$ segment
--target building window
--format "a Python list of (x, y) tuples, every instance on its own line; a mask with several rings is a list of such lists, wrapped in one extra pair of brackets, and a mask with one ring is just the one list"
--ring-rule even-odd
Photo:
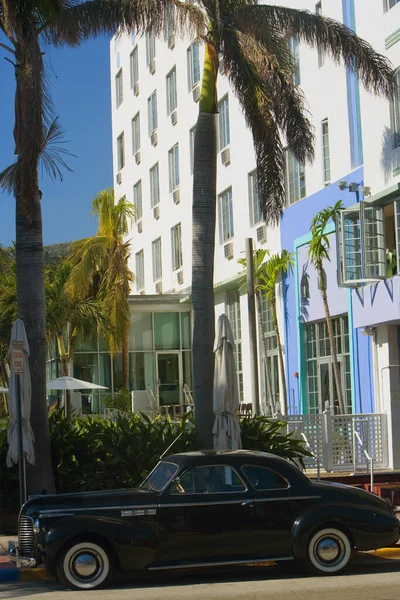
[[(319, 68), (323, 67), (325, 60), (323, 51), (319, 48), (317, 48), (318, 60), (318, 66)], [(322, 16), (322, 3), (321, 1), (316, 4), (315, 8), (315, 12), (318, 16)]]
[[(332, 355), (326, 321), (314, 323), (305, 325), (305, 343), (307, 382), (307, 399), (309, 404), (308, 408), (310, 414), (319, 414), (323, 412), (328, 404), (337, 414), (339, 411), (336, 388), (333, 370)], [(341, 379), (341, 387), (346, 413), (352, 413), (351, 386), (350, 357), (348, 321), (347, 316), (332, 318), (332, 323)]]
[(122, 170), (125, 164), (125, 157), (124, 136), (124, 132), (123, 132), (118, 136), (117, 141), (117, 155), (118, 167), (118, 171)]
[(171, 236), (172, 258), (172, 269), (173, 271), (177, 270), (181, 268), (183, 264), (182, 253), (181, 225), (180, 223), (171, 228)]
[(394, 147), (396, 148), (400, 146), (400, 67), (396, 72), (396, 76), (397, 90), (393, 98), (392, 103), (392, 126), (394, 142)]
[(232, 290), (227, 293), (227, 314), (231, 327), (236, 346), (234, 356), (235, 354), (235, 361), (238, 380), (239, 397), (241, 402), (243, 401), (243, 374), (242, 351), (241, 321), (240, 302), (240, 296), (238, 290)]
[(233, 209), (232, 192), (232, 188), (230, 188), (223, 193), (219, 195), (219, 214), (220, 236), (220, 243), (225, 243), (234, 236)]
[[(272, 400), (273, 403), (272, 410), (276, 410), (280, 397), (279, 365), (278, 358), (278, 349), (276, 333), (274, 328), (273, 319), (271, 308), (265, 295), (263, 293), (261, 303), (263, 334), (266, 346), (267, 354), (267, 367), (270, 380)], [(266, 401), (267, 407), (269, 407), (270, 395), (269, 390), (268, 392), (269, 385), (266, 380), (264, 386), (266, 391)], [(264, 364), (264, 378), (266, 379), (266, 370)]]
[(155, 207), (160, 201), (159, 178), (159, 165), (157, 162), (150, 170), (150, 186), (151, 208)]
[(134, 154), (140, 150), (140, 113), (138, 112), (132, 120), (132, 150), (133, 154)]
[(130, 55), (130, 69), (131, 85), (132, 90), (138, 82), (139, 80), (138, 54), (138, 50), (137, 46), (136, 46)]
[(386, 12), (392, 8), (398, 3), (400, 2), (400, 0), (384, 0), (384, 11)]
[(330, 183), (331, 179), (330, 155), (329, 138), (329, 130), (328, 119), (322, 120), (322, 141), (323, 151), (324, 173), (324, 184), (326, 185)]
[(153, 281), (156, 282), (162, 279), (162, 256), (161, 237), (152, 242), (152, 249), (153, 271)]
[(142, 250), (135, 254), (136, 274), (135, 272), (136, 285), (137, 292), (141, 292), (145, 287), (144, 261), (144, 251)]
[(169, 150), (168, 154), (169, 166), (169, 191), (172, 192), (179, 186), (179, 148), (177, 143), (173, 148)]
[(288, 43), (289, 49), (292, 55), (294, 60), (295, 72), (294, 77), (294, 81), (296, 85), (300, 85), (300, 68), (299, 45), (298, 38), (294, 36), (289, 39)]
[(135, 212), (135, 217), (137, 221), (142, 218), (143, 214), (142, 205), (142, 186), (141, 179), (134, 184), (133, 191), (133, 205), (134, 203), (136, 214)]
[(157, 105), (157, 91), (155, 90), (148, 99), (148, 110), (149, 132), (149, 137), (156, 130), (158, 126)]
[(248, 174), (249, 203), (250, 213), (250, 221), (251, 227), (255, 226), (262, 221), (262, 213), (261, 208), (260, 197), (258, 188), (257, 171), (255, 170)]
[(150, 31), (152, 32), (147, 33), (146, 36), (146, 56), (147, 66), (151, 69), (152, 62), (155, 58), (156, 54), (156, 41), (154, 32)]
[(194, 148), (195, 136), (196, 126), (194, 126), (190, 129), (189, 134), (190, 155), (190, 164), (191, 174), (193, 174), (194, 164)]
[(227, 96), (221, 100), (218, 106), (219, 114), (218, 118), (219, 124), (219, 151), (223, 150), (225, 147), (229, 145), (230, 141), (229, 113), (229, 100)]
[(122, 67), (118, 72), (116, 76), (116, 106), (117, 108), (122, 104), (123, 100), (123, 76)]
[(292, 151), (288, 150), (286, 152), (287, 194), (287, 204), (290, 205), (305, 197), (306, 195), (305, 168), (303, 163), (299, 163), (295, 157)]
[(189, 91), (191, 91), (200, 80), (200, 71), (199, 48), (199, 43), (195, 40), (190, 46), (187, 51), (188, 71), (188, 81)]
[(166, 77), (167, 97), (167, 114), (170, 115), (177, 107), (177, 94), (176, 71), (175, 66)]

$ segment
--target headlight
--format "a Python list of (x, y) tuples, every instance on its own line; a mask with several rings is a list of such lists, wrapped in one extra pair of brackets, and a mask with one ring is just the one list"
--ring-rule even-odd
[(39, 519), (36, 519), (33, 524), (33, 531), (35, 535), (38, 535), (40, 532), (40, 523)]

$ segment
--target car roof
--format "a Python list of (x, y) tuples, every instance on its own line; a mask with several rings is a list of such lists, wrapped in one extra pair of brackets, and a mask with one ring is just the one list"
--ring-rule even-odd
[(270, 453), (250, 450), (206, 450), (202, 451), (196, 451), (172, 454), (165, 457), (161, 460), (174, 462), (182, 466), (210, 464), (216, 464), (222, 461), (226, 464), (251, 464), (256, 464), (270, 462), (278, 462), (285, 465), (291, 464), (287, 460)]

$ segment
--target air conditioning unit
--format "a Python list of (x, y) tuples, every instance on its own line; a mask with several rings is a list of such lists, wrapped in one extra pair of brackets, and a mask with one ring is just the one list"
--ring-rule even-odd
[(156, 70), (156, 64), (155, 59), (154, 59), (150, 61), (149, 68), (151, 74), (154, 74)]
[(177, 112), (175, 109), (171, 114), (171, 122), (174, 127), (176, 125), (178, 120), (177, 117)]
[(158, 141), (157, 132), (155, 129), (151, 134), (150, 139), (151, 139), (151, 143), (153, 146), (157, 146)]
[(266, 243), (267, 239), (267, 232), (266, 225), (262, 225), (258, 227), (257, 227), (256, 231), (257, 241), (261, 244), (262, 244)]
[(160, 281), (156, 283), (155, 288), (157, 294), (162, 294), (162, 282)]
[(183, 272), (182, 270), (177, 272), (177, 283), (180, 285), (182, 285), (184, 281)]
[(143, 224), (141, 220), (137, 222), (137, 229), (138, 233), (142, 233), (143, 231)]
[(145, 290), (144, 289), (140, 291), (140, 295), (145, 295)]
[(226, 259), (231, 260), (233, 257), (233, 244), (234, 243), (230, 242), (224, 245), (224, 255)]
[(173, 201), (175, 204), (179, 204), (180, 202), (180, 192), (179, 188), (178, 188), (173, 191)]
[(219, 59), (219, 72), (222, 76), (223, 75), (225, 74), (225, 70), (223, 58), (221, 56)]
[(156, 205), (153, 209), (153, 215), (155, 219), (159, 219), (160, 217), (159, 205)]
[(175, 34), (171, 34), (168, 38), (168, 47), (169, 49), (173, 49), (175, 46)]
[(139, 84), (140, 83), (136, 82), (133, 87), (133, 92), (135, 96), (138, 96), (139, 94)]
[(140, 164), (141, 160), (141, 155), (140, 151), (137, 151), (134, 156), (136, 164)]
[(198, 102), (200, 98), (201, 88), (200, 90), (200, 85), (197, 84), (193, 89), (192, 92), (193, 100), (196, 102)]
[(116, 178), (117, 184), (121, 184), (122, 182), (122, 173), (120, 172), (118, 172), (116, 176)]
[(221, 153), (221, 159), (222, 163), (224, 166), (228, 166), (230, 163), (230, 150), (229, 148), (225, 148)]

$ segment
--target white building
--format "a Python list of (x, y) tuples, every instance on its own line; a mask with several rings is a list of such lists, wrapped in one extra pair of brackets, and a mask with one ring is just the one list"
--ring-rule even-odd
[[(308, 270), (306, 253), (311, 217), (320, 209), (342, 199), (346, 206), (355, 206), (347, 221), (359, 226), (363, 186), (370, 186), (372, 195), (365, 200), (374, 203), (374, 261), (383, 256), (382, 273), (368, 278), (364, 272), (357, 278), (350, 268), (342, 276), (353, 289), (354, 279), (387, 281), (350, 291), (338, 287), (336, 256), (326, 267), (331, 308), (341, 343), (342, 383), (349, 413), (386, 413), (390, 432), (400, 418), (395, 398), (400, 398), (400, 313), (397, 297), (400, 292), (398, 278), (386, 270), (386, 244), (400, 256), (394, 213), (400, 214), (394, 201), (400, 194), (400, 104), (369, 95), (346, 68), (293, 39), (292, 48), (298, 57), (297, 80), (306, 96), (315, 133), (316, 158), (313, 165), (298, 165), (290, 155), (287, 161), (287, 204), (280, 228), (264, 228), (254, 187), (255, 156), (250, 132), (225, 75), (219, 75), (219, 130), (217, 238), (215, 256), (215, 288), (216, 316), (225, 311), (230, 316), (238, 346), (237, 361), (243, 402), (251, 402), (247, 297), (240, 289), (238, 260), (243, 254), (246, 237), (254, 237), (256, 247), (268, 247), (273, 253), (285, 248), (296, 254), (295, 273), (287, 279), (279, 320), (285, 347), (286, 374), (289, 413), (316, 414), (336, 402), (330, 351), (321, 351), (324, 334), (324, 316), (314, 273)], [(191, 218), (193, 135), (197, 117), (204, 48), (195, 41), (178, 39), (166, 32), (166, 40), (125, 35), (113, 37), (110, 46), (115, 197), (125, 196), (137, 206), (137, 218), (131, 234), (131, 268), (136, 278), (132, 291), (132, 381), (139, 407), (146, 405), (148, 386), (165, 403), (184, 401), (183, 384), (190, 385), (190, 344), (189, 325), (191, 270)], [(318, 12), (345, 23), (390, 59), (395, 67), (400, 66), (400, 4), (393, 0), (324, 0), (280, 0), (280, 5)], [(263, 315), (269, 342), (274, 391), (278, 400), (279, 390), (276, 343), (267, 307)], [(387, 463), (393, 465), (400, 461), (391, 442)], [(263, 370), (260, 364), (260, 391), (265, 398)], [(357, 183), (350, 189), (341, 190), (337, 182)], [(317, 348), (315, 356), (308, 351), (313, 338)], [(380, 299), (378, 304), (366, 299), (375, 293)], [(349, 241), (346, 237), (344, 248), (346, 265)], [(162, 330), (165, 339), (156, 341)]]

